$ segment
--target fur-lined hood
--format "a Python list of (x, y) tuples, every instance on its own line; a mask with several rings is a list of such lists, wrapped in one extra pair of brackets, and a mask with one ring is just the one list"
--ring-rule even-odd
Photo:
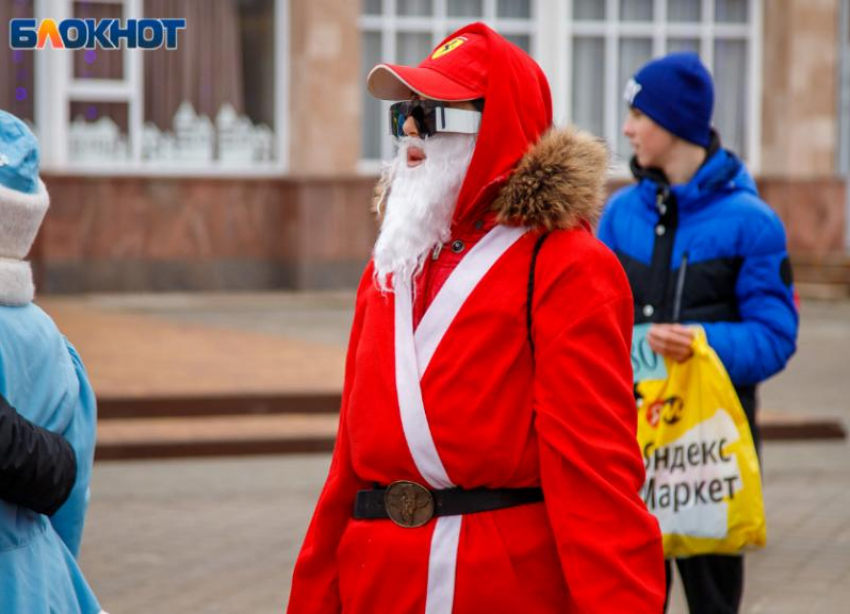
[(604, 143), (586, 132), (573, 128), (550, 130), (526, 153), (493, 202), (492, 208), (496, 213), (498, 222), (508, 225), (550, 230), (571, 228), (583, 223), (596, 224), (604, 205), (606, 177), (609, 165), (608, 151)]
[[(595, 224), (601, 213), (605, 198), (605, 185), (609, 162), (608, 150), (602, 141), (586, 132), (571, 127), (564, 129), (551, 129), (525, 154), (499, 191), (491, 206), (500, 224), (549, 230), (573, 228), (583, 223)], [(380, 214), (389, 189), (389, 178), (384, 176), (375, 187), (374, 209)]]

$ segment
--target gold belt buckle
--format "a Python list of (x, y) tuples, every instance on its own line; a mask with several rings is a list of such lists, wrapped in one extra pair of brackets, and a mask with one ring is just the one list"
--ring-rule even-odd
[(434, 515), (435, 509), (433, 496), (429, 490), (418, 483), (403, 480), (391, 483), (387, 488), (384, 497), (385, 507), (390, 519), (396, 524), (405, 528), (415, 528), (425, 525)]

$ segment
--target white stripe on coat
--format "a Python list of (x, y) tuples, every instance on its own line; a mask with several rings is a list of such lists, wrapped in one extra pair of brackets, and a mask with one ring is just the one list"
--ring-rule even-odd
[(454, 485), (449, 478), (436, 449), (427, 420), (420, 386), (413, 332), (412, 313), (412, 294), (410, 280), (393, 281), (395, 298), (395, 365), (397, 394), (404, 434), (416, 467), (432, 489), (450, 488)]
[[(438, 452), (429, 427), (423, 401), (420, 381), (444, 335), (464, 303), (477, 285), (498, 259), (526, 232), (527, 228), (496, 226), (470, 250), (450, 275), (426, 312), (414, 336), (412, 309), (412, 288), (409, 280), (394, 280), (395, 310), (395, 364), (397, 394), (404, 434), (416, 467), (432, 489), (441, 489), (453, 487)], [(458, 546), (462, 520), (462, 515), (437, 518), (431, 544), (425, 614), (452, 614)]]
[(423, 317), (415, 333), (415, 340), (420, 379), (424, 373), (445, 333), (469, 295), (492, 266), (517, 240), (527, 232), (527, 227), (509, 227), (499, 225), (481, 239), (461, 261), (444, 284)]
[(462, 519), (462, 515), (438, 517), (432, 536), (428, 575), (425, 614), (451, 614), (453, 607), (457, 555)]

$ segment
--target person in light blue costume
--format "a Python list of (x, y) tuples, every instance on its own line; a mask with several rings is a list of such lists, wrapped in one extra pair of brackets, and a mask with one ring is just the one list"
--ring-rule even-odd
[(49, 204), (47, 191), (38, 176), (39, 152), (37, 140), (25, 124), (10, 114), (0, 111), (0, 393), (21, 415), (37, 425), (62, 435), (73, 447), (77, 463), (76, 481), (66, 502), (49, 518), (31, 509), (0, 499), (0, 611), (4, 614), (97, 614), (103, 611), (77, 564), (88, 500), (96, 433), (96, 407), (94, 395), (78, 353), (59, 331), (49, 316), (33, 303), (34, 289), (30, 265), (24, 259), (29, 251)]

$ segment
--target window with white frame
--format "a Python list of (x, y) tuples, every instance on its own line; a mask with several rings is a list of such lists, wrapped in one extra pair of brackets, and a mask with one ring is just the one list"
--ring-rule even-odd
[(18, 18), (32, 19), (35, 14), (35, 0), (16, 0), (0, 3), (0, 45), (5, 45), (0, 55), (0, 108), (19, 117), (31, 125), (35, 124), (35, 52), (28, 50), (10, 50), (6, 41), (10, 41), (10, 20)]
[(714, 124), (720, 134), (723, 145), (754, 163), (758, 155), (758, 79), (760, 4), (758, 0), (571, 0), (565, 25), (568, 86), (560, 89), (567, 116), (579, 126), (604, 137), (612, 146), (620, 163), (625, 164), (632, 152), (621, 130), (627, 109), (622, 96), (626, 82), (645, 63), (654, 57), (677, 51), (695, 51), (713, 74), (715, 85)]
[[(762, 0), (362, 0), (360, 27), (362, 45), (361, 84), (369, 70), (378, 62), (417, 63), (447, 34), (470, 21), (483, 20), (531, 52), (545, 70), (552, 89), (556, 123), (573, 123), (606, 139), (617, 157), (621, 170), (632, 153), (620, 130), (627, 110), (623, 98), (624, 84), (643, 63), (669, 52), (691, 50), (698, 52), (714, 76), (716, 91), (714, 121), (724, 145), (742, 156), (757, 170), (759, 159)], [(386, 105), (373, 100), (363, 86), (362, 158), (366, 161), (389, 157), (393, 146), (384, 126)]]
[[(44, 166), (52, 170), (96, 172), (146, 172), (176, 174), (231, 171), (251, 174), (278, 173), (286, 166), (288, 43), (287, 28), (288, 0), (66, 0), (23, 0), (34, 6), (32, 15), (38, 19), (169, 18), (186, 17), (188, 27), (179, 33), (177, 50), (96, 49), (68, 51), (47, 49), (35, 52), (35, 102), (33, 115), (42, 145)], [(51, 96), (37, 95), (48, 90)]]
[[(365, 85), (365, 78), (372, 67), (381, 62), (415, 65), (422, 61), (434, 47), (450, 33), (473, 21), (483, 21), (534, 56), (538, 44), (534, 19), (538, 0), (363, 0), (360, 21), (361, 45), (361, 66), (360, 83)], [(387, 120), (388, 104), (372, 98), (363, 86), (363, 117), (361, 137), (361, 158), (367, 163), (391, 157), (393, 147)]]

